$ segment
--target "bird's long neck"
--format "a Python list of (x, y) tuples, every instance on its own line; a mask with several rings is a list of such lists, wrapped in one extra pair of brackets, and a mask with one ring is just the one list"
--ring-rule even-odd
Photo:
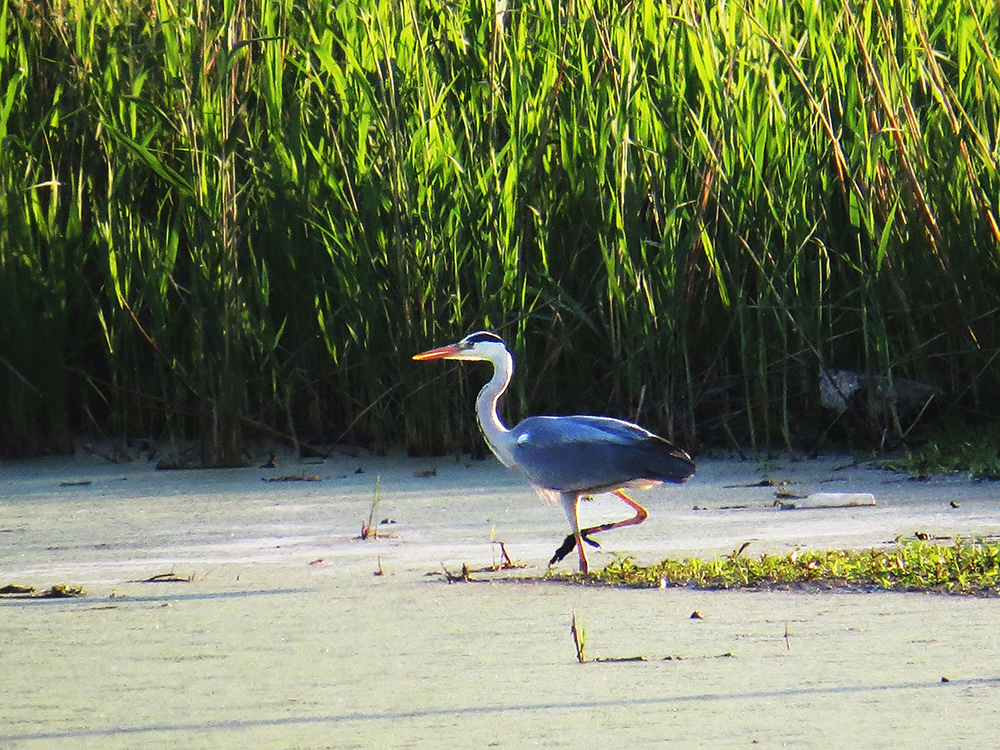
[(477, 399), (477, 414), (481, 430), (491, 450), (504, 465), (509, 466), (514, 464), (511, 448), (511, 440), (509, 431), (500, 420), (497, 410), (499, 400), (509, 384), (513, 368), (513, 359), (507, 351), (502, 358), (491, 360), (495, 366), (492, 378), (481, 390)]

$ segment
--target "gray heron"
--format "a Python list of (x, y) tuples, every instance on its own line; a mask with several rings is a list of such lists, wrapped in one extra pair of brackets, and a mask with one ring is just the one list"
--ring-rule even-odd
[[(501, 338), (492, 332), (482, 331), (470, 334), (456, 343), (429, 350), (413, 356), (414, 360), (450, 359), (492, 362), (494, 373), (477, 397), (477, 414), (480, 427), (490, 449), (504, 466), (521, 468), (540, 496), (562, 503), (573, 530), (548, 564), (553, 565), (577, 547), (580, 572), (590, 571), (583, 542), (598, 546), (588, 535), (603, 531), (641, 523), (648, 515), (645, 509), (626, 495), (624, 488), (648, 488), (663, 482), (682, 483), (695, 472), (695, 465), (689, 456), (666, 440), (635, 424), (614, 418), (584, 415), (528, 417), (511, 429), (506, 428), (497, 414), (498, 402), (510, 382), (513, 370), (513, 359)], [(631, 507), (636, 515), (626, 520), (580, 529), (578, 507), (580, 499), (602, 493), (612, 493)]]

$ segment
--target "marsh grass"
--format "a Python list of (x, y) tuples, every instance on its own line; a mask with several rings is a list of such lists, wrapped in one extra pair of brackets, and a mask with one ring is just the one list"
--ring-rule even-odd
[(878, 467), (907, 474), (914, 479), (925, 479), (933, 475), (962, 474), (975, 479), (998, 480), (1000, 476), (1000, 430), (996, 424), (981, 425), (971, 429), (968, 425), (952, 422), (949, 426), (926, 433), (921, 445), (878, 459), (875, 463)]
[(959, 594), (1000, 595), (1000, 543), (993, 541), (956, 540), (952, 545), (918, 542), (900, 542), (893, 547), (862, 550), (802, 551), (786, 555), (765, 554), (754, 557), (738, 554), (706, 560), (694, 558), (665, 560), (650, 566), (639, 566), (631, 558), (618, 558), (601, 571), (588, 576), (573, 576), (582, 580), (611, 585), (650, 586), (688, 586), (713, 589), (808, 588), (854, 588), (868, 590), (925, 591)]
[(999, 207), (1000, 23), (992, 0), (911, 0), (711, 3), (694, 0), (562, 3), (398, 0), (295, 4), (287, 0), (155, 0), (151, 3), (5, 0), (0, 13), (0, 452), (11, 454), (67, 449), (74, 431), (201, 441), (204, 464), (237, 465), (250, 438), (360, 443), (379, 450), (401, 441), (415, 454), (482, 446), (469, 404), (479, 376), (412, 369), (408, 355), (480, 327), (503, 333), (523, 366), (506, 404), (511, 419), (537, 412), (587, 411), (635, 418), (690, 448), (713, 441), (760, 453), (828, 438), (869, 444), (900, 435), (902, 406), (871, 397), (840, 417), (818, 407), (818, 375), (825, 367), (929, 382), (943, 391), (935, 405), (984, 422), (998, 416)]

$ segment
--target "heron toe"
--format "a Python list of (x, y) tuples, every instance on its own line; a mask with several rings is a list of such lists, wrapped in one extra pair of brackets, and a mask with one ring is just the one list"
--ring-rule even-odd
[[(565, 558), (576, 546), (576, 539), (574, 534), (568, 534), (561, 546), (558, 548), (549, 562), (549, 566), (556, 564)], [(585, 542), (595, 548), (600, 550), (600, 544), (583, 533), (582, 537)]]

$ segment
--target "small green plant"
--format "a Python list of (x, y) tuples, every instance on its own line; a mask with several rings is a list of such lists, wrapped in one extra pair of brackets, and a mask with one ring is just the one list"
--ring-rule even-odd
[(377, 527), (378, 523), (376, 520), (376, 513), (380, 504), (380, 475), (376, 481), (373, 497), (367, 522), (362, 522), (361, 532), (359, 538), (363, 540), (372, 539), (377, 539), (379, 535)]

